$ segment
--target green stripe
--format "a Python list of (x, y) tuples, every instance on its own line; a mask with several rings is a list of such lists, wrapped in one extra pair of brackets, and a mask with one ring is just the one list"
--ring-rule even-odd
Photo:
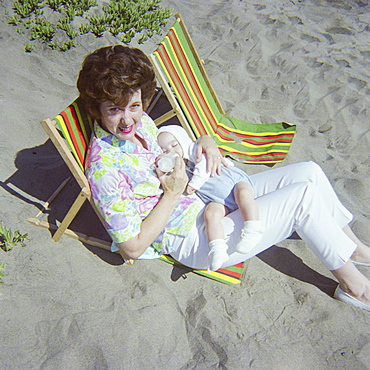
[(205, 270), (193, 270), (192, 272), (196, 273), (197, 274), (211, 279), (216, 281), (221, 282), (225, 284), (230, 285), (240, 284), (240, 279), (239, 279), (235, 277), (228, 277), (228, 279), (223, 279), (221, 274), (217, 276), (207, 273), (207, 271)]
[[(239, 278), (235, 277), (231, 277), (224, 275), (225, 277), (224, 279), (222, 273), (214, 274), (210, 273), (206, 270), (194, 269), (181, 264), (170, 256), (168, 255), (163, 255), (158, 258), (159, 259), (168, 263), (179, 266), (189, 271), (197, 274), (223, 283), (229, 285), (239, 284), (240, 283), (241, 277)], [(225, 270), (229, 270), (239, 272), (242, 274), (244, 268), (240, 268), (235, 266), (233, 266), (225, 268)]]
[[(186, 72), (178, 61), (177, 62), (176, 56), (183, 62), (185, 62), (180, 54), (178, 47), (170, 42), (169, 38), (165, 38), (162, 43), (168, 53), (169, 57), (173, 63), (177, 73), (178, 73), (181, 80), (189, 94), (189, 96), (195, 107), (195, 109), (200, 116), (201, 122), (194, 123), (190, 117), (188, 117), (193, 125), (201, 124), (206, 130), (208, 134), (212, 134), (214, 129), (208, 122), (208, 114), (212, 116), (213, 125), (217, 126), (219, 118), (221, 114), (217, 106), (205, 80), (204, 79), (188, 44), (186, 38), (183, 33), (180, 25), (177, 21), (173, 28), (176, 32), (177, 38), (181, 45), (190, 65), (194, 69), (189, 71), (188, 66), (183, 67), (187, 69)], [(205, 99), (210, 111), (209, 113), (205, 112), (204, 103), (199, 100), (199, 93)], [(192, 81), (187, 76), (189, 73), (194, 75), (198, 81)], [(181, 102), (184, 109), (188, 108), (180, 95)], [(174, 83), (169, 74), (165, 69), (168, 78)], [(199, 87), (202, 90), (198, 93), (195, 86)], [(172, 49), (172, 45), (176, 48), (173, 53)]]
[[(71, 151), (79, 165), (82, 170), (84, 170), (84, 161), (86, 153), (87, 146), (90, 139), (91, 134), (93, 125), (91, 118), (87, 115), (82, 106), (80, 98), (77, 98), (72, 104), (61, 112), (66, 114), (66, 118), (69, 122), (66, 122), (61, 114), (60, 114), (54, 118), (56, 122)], [(77, 122), (75, 119), (71, 111), (71, 109), (75, 111)], [(72, 139), (73, 137), (77, 143), (77, 149)], [(78, 150), (78, 149), (82, 156), (82, 162), (78, 154)], [(66, 124), (69, 123), (71, 127), (71, 131)], [(82, 133), (83, 139), (80, 137), (80, 133)], [(86, 145), (86, 149), (84, 148), (84, 144)]]
[[(86, 141), (82, 141), (80, 134), (81, 133), (80, 128), (78, 124), (80, 122), (76, 122), (70, 109), (66, 108), (65, 111), (69, 120), (69, 123), (71, 127), (69, 130), (69, 132), (75, 143), (74, 145), (78, 147), (78, 152), (82, 154), (83, 159), (79, 158), (81, 165), (86, 153), (86, 149), (84, 149), (84, 144), (86, 144)], [(76, 150), (77, 152), (77, 147)]]
[(191, 65), (192, 66), (200, 84), (206, 95), (206, 98), (212, 110), (216, 117), (221, 117), (222, 113), (220, 112), (212, 94), (210, 91), (207, 83), (203, 76), (190, 47), (188, 43), (185, 35), (182, 30), (180, 23), (176, 22), (174, 28), (176, 31), (181, 44), (188, 59)]
[(75, 158), (81, 168), (83, 169), (82, 163), (80, 161), (77, 153), (75, 149), (68, 130), (66, 126), (66, 124), (63, 117), (60, 114), (53, 119), (57, 122), (57, 125), (59, 128), (61, 132), (67, 143), (67, 144)]
[(93, 128), (93, 124), (92, 119), (88, 116), (83, 108), (82, 103), (80, 98), (77, 98), (71, 105), (75, 106), (74, 107), (80, 123), (86, 143), (88, 143), (90, 139), (92, 130)]

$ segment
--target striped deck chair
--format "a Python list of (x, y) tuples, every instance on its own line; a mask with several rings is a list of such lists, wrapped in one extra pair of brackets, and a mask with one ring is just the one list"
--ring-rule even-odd
[(197, 274), (217, 281), (225, 284), (230, 285), (240, 284), (243, 275), (245, 262), (236, 264), (236, 265), (225, 268), (221, 268), (218, 270), (213, 272), (211, 271), (199, 269), (193, 269), (183, 265), (168, 255), (162, 255), (159, 259), (171, 264), (179, 266), (184, 269)]
[(176, 14), (176, 21), (156, 50), (149, 56), (154, 67), (158, 81), (172, 108), (171, 110), (155, 120), (157, 126), (176, 116), (193, 140), (206, 133), (215, 140), (223, 155), (227, 155), (236, 160), (246, 163), (271, 164), (283, 161), (290, 148), (297, 127), (283, 122), (278, 123), (256, 124), (245, 122), (239, 119), (226, 116), (209, 79), (180, 14)]
[[(82, 106), (80, 99), (78, 98), (70, 105), (52, 120), (48, 118), (42, 121), (41, 124), (51, 140), (64, 160), (81, 189), (75, 201), (59, 226), (43, 221), (38, 218), (43, 213), (41, 212), (34, 218), (28, 218), (27, 221), (34, 225), (54, 231), (52, 239), (58, 242), (63, 234), (79, 241), (108, 250), (110, 250), (111, 242), (88, 236), (84, 234), (68, 229), (70, 224), (86, 200), (89, 200), (93, 208), (101, 221), (105, 225), (104, 221), (97, 210), (91, 196), (89, 185), (84, 173), (85, 158), (88, 145), (92, 130), (92, 120), (85, 112)], [(226, 284), (239, 284), (241, 280), (244, 266), (243, 263), (213, 272), (209, 272), (205, 270), (192, 269), (182, 265), (169, 256), (164, 255), (159, 258), (170, 264), (181, 266), (189, 271)], [(56, 189), (46, 202), (45, 209), (60, 192), (67, 183), (68, 178)], [(132, 259), (126, 263), (133, 264)]]
[[(34, 218), (27, 219), (27, 221), (34, 225), (55, 231), (52, 238), (54, 241), (58, 241), (63, 234), (73, 238), (95, 246), (110, 249), (110, 243), (99, 239), (90, 237), (73, 231), (68, 228), (71, 223), (86, 200), (89, 200), (92, 206), (96, 210), (92, 200), (89, 185), (84, 173), (85, 157), (92, 130), (92, 120), (85, 112), (79, 98), (78, 98), (52, 120), (48, 118), (41, 121), (41, 124), (62, 157), (80, 187), (80, 191), (73, 204), (62, 221), (59, 226), (40, 220), (38, 217), (42, 215), (42, 211)], [(44, 209), (46, 209), (67, 183), (67, 178), (54, 192), (46, 202)], [(96, 211), (97, 215), (102, 220), (98, 212)]]

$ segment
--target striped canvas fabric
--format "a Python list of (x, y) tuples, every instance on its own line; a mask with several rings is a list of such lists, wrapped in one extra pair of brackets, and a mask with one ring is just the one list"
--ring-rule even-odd
[(283, 122), (279, 123), (274, 123), (258, 124), (248, 123), (232, 117), (222, 116), (218, 127), (213, 137), (216, 141), (222, 153), (242, 162), (249, 163), (275, 163), (282, 162), (285, 158), (290, 148), (295, 133), (296, 127)]
[(230, 117), (226, 117), (207, 80), (204, 76), (199, 65), (190, 41), (180, 22), (176, 21), (174, 25), (155, 51), (154, 55), (166, 76), (181, 107), (194, 133), (198, 137), (203, 134), (208, 134), (215, 140), (223, 154), (246, 163), (257, 163), (261, 164), (276, 163), (283, 161), (290, 148), (296, 130), (296, 126), (284, 123), (254, 124)]
[(154, 53), (158, 61), (166, 75), (183, 110), (194, 132), (197, 137), (204, 134), (212, 136), (217, 129), (220, 118), (223, 114), (223, 110), (216, 102), (199, 67), (179, 22), (175, 23)]
[(169, 255), (162, 255), (159, 259), (171, 264), (179, 266), (189, 271), (217, 281), (229, 285), (240, 284), (244, 269), (244, 263), (240, 263), (226, 268), (222, 268), (214, 272), (209, 272), (208, 270), (194, 269), (188, 267), (183, 265), (175, 260)]
[(64, 110), (54, 118), (54, 120), (62, 134), (82, 171), (84, 171), (85, 157), (86, 153), (92, 130), (92, 126), (93, 124), (91, 119), (84, 110), (81, 103), (80, 98), (78, 98)]

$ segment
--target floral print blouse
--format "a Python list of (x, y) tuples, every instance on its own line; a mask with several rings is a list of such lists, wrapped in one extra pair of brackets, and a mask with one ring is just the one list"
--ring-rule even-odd
[[(137, 127), (137, 134), (146, 141), (148, 149), (137, 146), (131, 142), (122, 140), (104, 130), (95, 121), (93, 136), (88, 148), (86, 164), (86, 175), (88, 179), (94, 202), (106, 223), (107, 230), (115, 243), (120, 243), (129, 240), (139, 234), (142, 221), (158, 203), (163, 192), (155, 170), (155, 158), (162, 152), (156, 140), (157, 129), (151, 118), (145, 112)], [(146, 251), (150, 254), (156, 253), (171, 253), (171, 246), (169, 242), (169, 234), (186, 237), (194, 224), (199, 212), (204, 206), (202, 202), (196, 195), (188, 196), (182, 195), (179, 200), (163, 231), (149, 248), (156, 250)]]

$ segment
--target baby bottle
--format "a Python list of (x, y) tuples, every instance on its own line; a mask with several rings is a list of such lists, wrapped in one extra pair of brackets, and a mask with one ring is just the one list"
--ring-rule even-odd
[(178, 154), (174, 152), (171, 152), (167, 153), (161, 157), (157, 164), (159, 169), (163, 172), (167, 173), (171, 171), (172, 171), (175, 166), (175, 159), (178, 155)]

